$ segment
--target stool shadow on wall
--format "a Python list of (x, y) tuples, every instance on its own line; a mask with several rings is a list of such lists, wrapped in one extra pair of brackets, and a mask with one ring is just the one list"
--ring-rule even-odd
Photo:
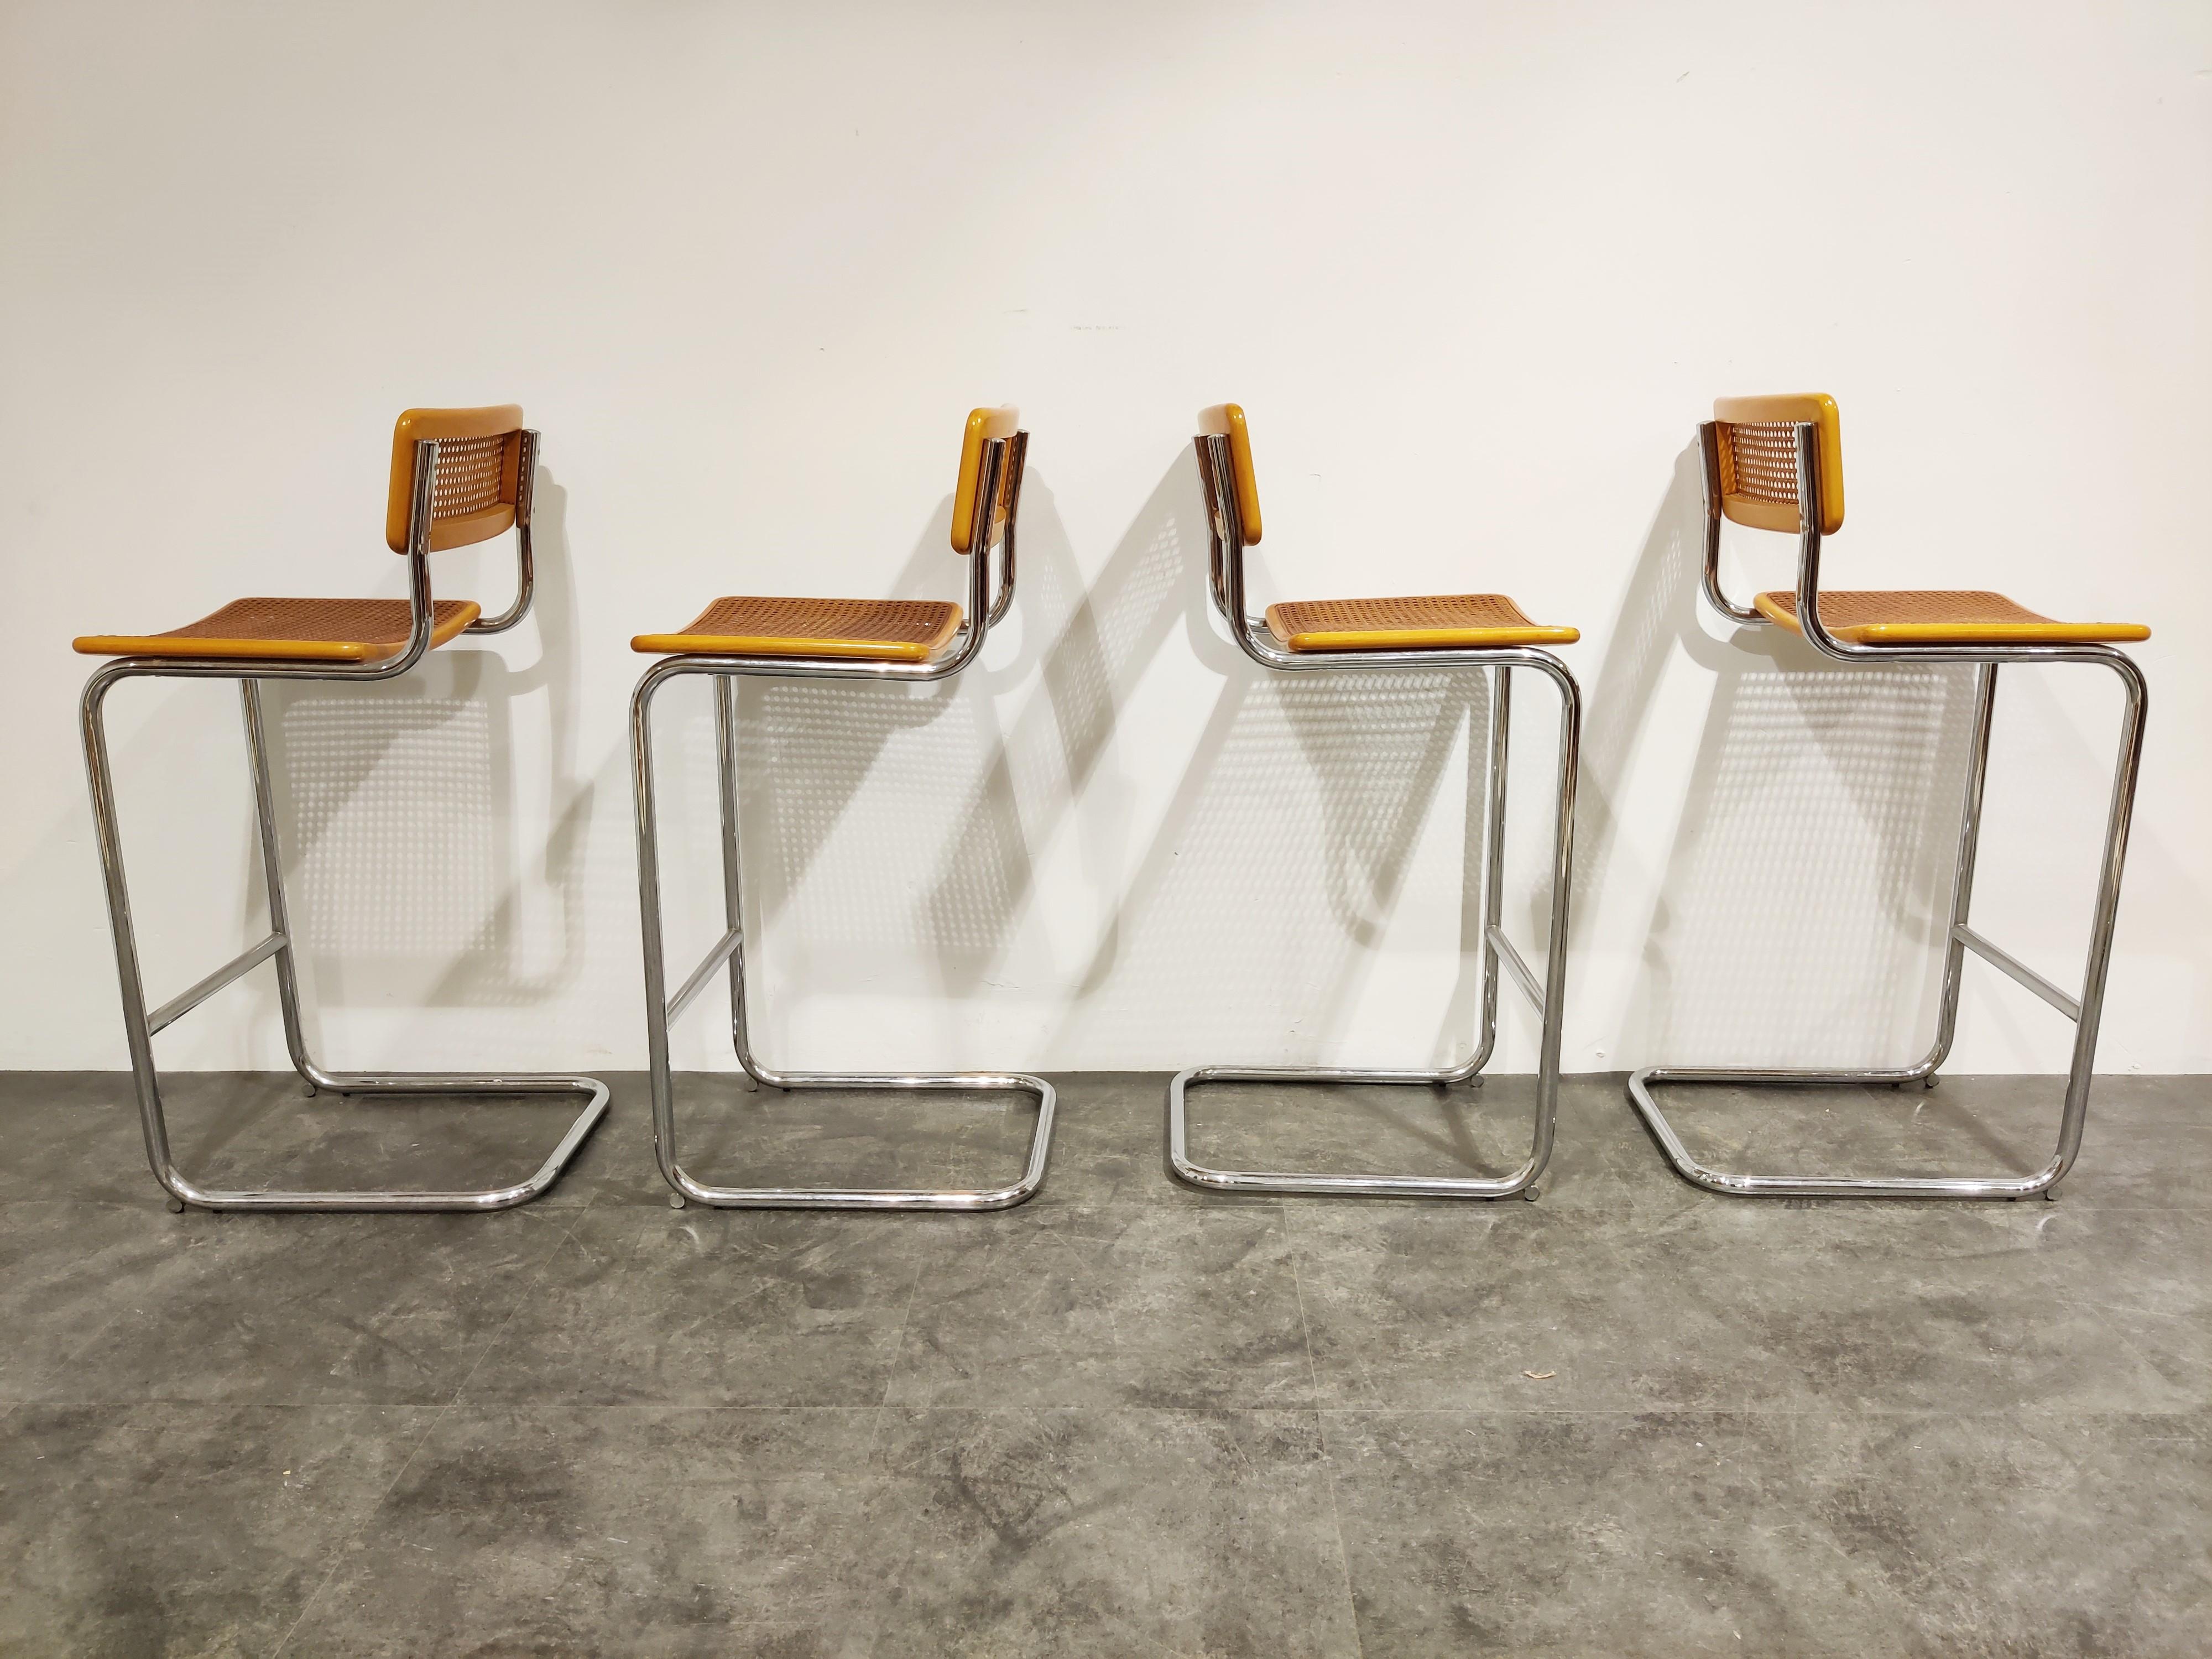
[[(1638, 746), (1650, 740), (1664, 678), (1677, 657), (1711, 676), (1709, 699), (1662, 867), (1620, 872), (1652, 891), (1640, 972), (1621, 1021), (1624, 1062), (1838, 1065), (1910, 1063), (1923, 1053), (1933, 1026), (1973, 700), (1972, 671), (1948, 665), (1842, 666), (1780, 628), (1735, 628), (1717, 638), (1718, 618), (1702, 601), (1703, 514), (1699, 463), (1693, 446), (1681, 453), (1629, 581), (1590, 694), (1577, 842), (1577, 887), (1593, 896), (1611, 867), (1632, 856), (1617, 817)], [(1794, 542), (1760, 550), (1765, 586), (1794, 580)], [(1586, 937), (1593, 906), (1578, 902), (1577, 938)]]
[[(578, 619), (566, 522), (567, 491), (540, 469), (532, 529), (536, 583), (531, 621), (482, 650), (465, 635), (398, 680), (365, 687), (273, 682), (265, 686), (289, 899), (311, 1024), (315, 1007), (544, 1007), (549, 1023), (583, 969), (585, 845), (595, 787), (577, 765), (580, 653), (574, 647)], [(486, 592), (495, 609), (503, 561), (486, 554), (476, 580), (433, 568), (449, 592)], [(513, 671), (505, 657), (535, 631), (535, 660)], [(543, 695), (542, 719), (519, 713)]]
[[(1439, 1058), (1461, 1059), (1470, 1048), (1480, 993), (1477, 887), (1480, 866), (1480, 795), (1451, 793), (1461, 815), (1430, 834), (1455, 759), (1471, 738), (1479, 759), (1489, 713), (1483, 676), (1437, 672), (1275, 674), (1250, 661), (1213, 623), (1206, 599), (1210, 538), (1194, 458), (1182, 451), (1115, 550), (1096, 592), (1109, 682), (1129, 685), (1181, 621), (1188, 652), (1219, 685), (1170, 799), (1132, 878), (1102, 925), (1054, 1046), (1109, 1063), (1176, 1066), (1202, 1060), (1417, 1063), (1427, 1055), (1377, 1053), (1373, 1041), (1344, 1042), (1380, 962), (1407, 971), (1409, 994), (1443, 1002)], [(1425, 848), (1454, 902), (1394, 933), (1403, 896)], [(1447, 989), (1435, 989), (1438, 953), (1460, 957), (1460, 972)], [(1255, 587), (1267, 591), (1254, 549)]]
[[(1031, 567), (1024, 539), (1022, 599), (1024, 635), (1045, 642), (993, 677), (1017, 685), (1034, 661), (1037, 689), (1022, 705), (992, 766), (978, 778), (967, 810), (971, 819), (1017, 813), (1028, 845), (1051, 848), (1072, 822), (1081, 890), (1092, 902), (1087, 916), (1064, 915), (1016, 935), (1007, 925), (1034, 896), (1030, 884), (999, 896), (991, 915), (999, 955), (971, 959), (971, 974), (946, 988), (964, 993), (1006, 966), (1006, 953), (1018, 947), (1036, 954), (1012, 973), (1054, 1000), (1089, 985), (1103, 957), (1109, 960), (1119, 909), (1113, 895), (1123, 876), (1135, 780), (1119, 766), (1113, 741), (1121, 710), (1182, 623), (1185, 602), (1181, 477), (1172, 470), (1152, 492), (1097, 578), (1086, 590), (1056, 513), (1048, 518), (1047, 557)], [(959, 933), (972, 904), (973, 882), (949, 859), (929, 891), (928, 908), (947, 933)]]
[[(747, 677), (738, 681), (738, 787), (750, 1015), (756, 1049), (773, 1064), (800, 1066), (854, 1064), (848, 1022), (853, 997), (944, 1006), (939, 992), (967, 992), (989, 973), (1031, 890), (1030, 761), (1011, 761), (996, 697), (1036, 667), (1042, 647), (1082, 600), (1072, 553), (1045, 478), (1033, 467), (1024, 484), (1016, 601), (978, 659), (948, 680), (911, 685)], [(662, 864), (670, 915), (719, 919), (722, 907), (714, 860), (717, 774), (711, 700), (703, 684), (664, 698)], [(952, 501), (948, 495), (920, 533), (889, 594), (896, 598), (951, 598), (969, 571), (947, 549)], [(708, 1020), (675, 1036), (681, 1055), (725, 1058), (728, 1050)], [(719, 921), (672, 927), (672, 959), (712, 939)], [(946, 1011), (933, 1039), (958, 1061), (960, 1016)], [(910, 1058), (914, 1044), (900, 1036), (893, 1046)]]

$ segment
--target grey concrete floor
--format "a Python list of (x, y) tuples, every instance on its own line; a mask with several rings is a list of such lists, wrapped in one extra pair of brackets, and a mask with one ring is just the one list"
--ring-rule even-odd
[[(2100, 1082), (2082, 1163), (2055, 1204), (1755, 1203), (1703, 1195), (1668, 1175), (1611, 1078), (1571, 1083), (1540, 1201), (1480, 1205), (1230, 1200), (1179, 1188), (1161, 1170), (1163, 1078), (1068, 1076), (1048, 1186), (1028, 1207), (993, 1216), (893, 1217), (670, 1210), (636, 1076), (567, 1180), (535, 1206), (484, 1217), (169, 1215), (144, 1167), (124, 1078), (11, 1073), (0, 1091), (0, 1650), (10, 1654), (948, 1654), (2204, 1655), (2212, 1630), (2212, 1079), (2130, 1078)], [(179, 1158), (215, 1180), (494, 1181), (532, 1167), (567, 1120), (543, 1103), (435, 1108), (302, 1099), (289, 1079), (190, 1075), (171, 1090)], [(1018, 1103), (744, 1096), (720, 1078), (690, 1079), (690, 1167), (710, 1180), (990, 1181), (1016, 1169), (1030, 1116)], [(1899, 1168), (2033, 1169), (2057, 1120), (2056, 1080), (1948, 1079), (1936, 1092), (1676, 1096), (1698, 1149), (1763, 1168), (1824, 1155)], [(1524, 1132), (1528, 1080), (1504, 1078), (1480, 1091), (1221, 1089), (1197, 1097), (1199, 1155), (1226, 1161), (1501, 1170)]]

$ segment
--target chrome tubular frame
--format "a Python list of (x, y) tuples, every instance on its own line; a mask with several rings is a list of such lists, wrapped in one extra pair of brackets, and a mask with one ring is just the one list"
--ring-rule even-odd
[[(1247, 604), (1243, 539), (1226, 437), (1201, 434), (1195, 441), (1211, 526), (1211, 599), (1244, 653), (1264, 667), (1288, 672), (1463, 668), (1489, 671), (1492, 686), (1483, 913), (1484, 971), (1480, 1037), (1474, 1055), (1459, 1066), (1438, 1069), (1200, 1066), (1176, 1075), (1169, 1091), (1169, 1158), (1176, 1176), (1211, 1190), (1364, 1196), (1487, 1199), (1536, 1195), (1534, 1185), (1551, 1156), (1558, 1099), (1580, 720), (1579, 688), (1565, 665), (1547, 651), (1527, 647), (1447, 650), (1293, 652), (1283, 648)], [(1541, 1026), (1535, 1118), (1529, 1155), (1513, 1173), (1492, 1178), (1220, 1170), (1196, 1164), (1188, 1155), (1186, 1098), (1192, 1085), (1233, 1081), (1448, 1085), (1476, 1083), (1494, 1048), (1500, 963), (1537, 1012)], [(1552, 679), (1560, 700), (1548, 956), (1540, 981), (1502, 930), (1503, 868), (1511, 669), (1531, 668)]]
[[(1016, 522), (1027, 434), (987, 441), (970, 541), (968, 602), (958, 632), (937, 655), (916, 664), (835, 658), (698, 653), (663, 657), (642, 674), (632, 702), (631, 735), (649, 1057), (656, 1155), (676, 1208), (689, 1200), (719, 1207), (774, 1207), (885, 1211), (983, 1211), (1011, 1207), (1034, 1195), (1044, 1179), (1054, 1115), (1055, 1091), (1044, 1079), (1020, 1073), (807, 1072), (775, 1070), (760, 1062), (750, 1047), (745, 1006), (737, 777), (737, 679), (739, 676), (921, 683), (950, 678), (974, 660), (992, 623), (1004, 615), (1014, 592)], [(1036, 1097), (1037, 1115), (1023, 1174), (1010, 1184), (988, 1188), (749, 1188), (708, 1185), (695, 1178), (679, 1162), (668, 1028), (727, 964), (732, 1044), (747, 1086), (837, 1090), (1024, 1091)], [(725, 932), (672, 997), (668, 994), (663, 939), (651, 717), (653, 699), (663, 686), (683, 676), (710, 676), (714, 681)], [(1006, 496), (999, 588), (993, 594), (990, 552), (994, 506), (1004, 489)]]
[[(1820, 614), (1820, 532), (1817, 511), (1802, 510), (1796, 605), (1804, 636), (1822, 654), (1846, 662), (1973, 664), (1977, 666), (1977, 691), (1947, 933), (1944, 974), (1933, 1045), (1917, 1063), (1901, 1066), (1828, 1069), (1646, 1066), (1630, 1078), (1629, 1095), (1674, 1168), (1688, 1181), (1717, 1193), (1771, 1196), (2015, 1199), (2051, 1192), (2075, 1164), (2085, 1122), (2129, 830), (2141, 758), (2148, 686), (2132, 658), (2109, 645), (2074, 644), (1868, 646), (1838, 640), (1823, 624)], [(1922, 1084), (1930, 1089), (1954, 1043), (1964, 958), (1971, 951), (2074, 1020), (2076, 1027), (2057, 1149), (2039, 1171), (2026, 1176), (1867, 1176), (1733, 1174), (1709, 1168), (1694, 1159), (1653, 1099), (1652, 1085), (1667, 1084), (1800, 1086)], [(2118, 675), (2125, 699), (2087, 957), (2078, 997), (2060, 988), (1984, 938), (1967, 923), (1979, 835), (1997, 671), (2002, 665), (2100, 665)], [(1717, 610), (1745, 626), (1771, 625), (1763, 613), (1730, 602), (1720, 587), (1718, 568), (1722, 521), (1717, 427), (1702, 425), (1706, 528), (1703, 592)], [(1796, 426), (1799, 502), (1820, 501), (1820, 477), (1816, 428), (1809, 423)]]
[[(356, 666), (148, 658), (115, 659), (93, 672), (82, 696), (81, 720), (91, 798), (117, 958), (126, 1036), (149, 1164), (176, 1212), (191, 1204), (211, 1210), (349, 1211), (487, 1211), (517, 1206), (545, 1192), (607, 1110), (608, 1088), (592, 1078), (568, 1074), (331, 1072), (319, 1066), (308, 1050), (301, 1016), (259, 688), (263, 679), (379, 682), (408, 672), (428, 649), (434, 619), (428, 564), (437, 444), (426, 440), (416, 444), (409, 552), (410, 636), (398, 656)], [(171, 1155), (152, 1046), (153, 1036), (263, 961), (274, 959), (289, 1054), (310, 1096), (322, 1090), (345, 1096), (580, 1094), (587, 1103), (541, 1166), (527, 1178), (492, 1188), (452, 1190), (232, 1190), (202, 1187), (177, 1168)], [(165, 1005), (148, 1012), (137, 950), (104, 720), (105, 700), (117, 684), (137, 678), (233, 679), (239, 682), (270, 932), (262, 941)], [(517, 600), (505, 614), (467, 631), (492, 634), (514, 626), (529, 610), (532, 587), (529, 533), (530, 485), (538, 434), (524, 432), (516, 513), (520, 563)]]

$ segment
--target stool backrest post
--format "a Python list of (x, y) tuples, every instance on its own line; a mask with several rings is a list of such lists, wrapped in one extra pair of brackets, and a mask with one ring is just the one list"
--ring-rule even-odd
[(1819, 648), (1841, 653), (1819, 624), (1817, 595), (1820, 546), (1823, 537), (1841, 528), (1844, 507), (1838, 411), (1834, 399), (1823, 392), (1717, 398), (1712, 420), (1699, 426), (1705, 497), (1706, 540), (1704, 579), (1705, 597), (1719, 611), (1741, 624), (1764, 625), (1768, 618), (1726, 598), (1719, 581), (1720, 524), (1723, 518), (1751, 527), (1798, 535), (1800, 544), (1797, 588), (1801, 596), (1799, 612), (1807, 636)]
[(1740, 605), (1728, 598), (1722, 586), (1719, 568), (1722, 536), (1723, 485), (1721, 457), (1724, 441), (1720, 422), (1708, 420), (1698, 427), (1703, 488), (1705, 549), (1702, 582), (1705, 597), (1712, 607), (1739, 624), (1758, 627), (1771, 625), (1769, 619), (1752, 606)]
[(1021, 435), (1018, 409), (1012, 404), (995, 408), (980, 407), (970, 410), (964, 427), (951, 527), (951, 542), (954, 550), (964, 554), (977, 550), (978, 536), (984, 539), (983, 551), (1010, 509), (1004, 487), (986, 490), (984, 476), (987, 451), (995, 444), (1002, 453), (1006, 444)]
[(518, 587), (514, 605), (501, 616), (471, 623), (469, 632), (499, 632), (519, 623), (529, 609), (535, 579), (530, 525), (538, 434), (525, 427), (520, 405), (503, 404), (464, 409), (410, 409), (394, 423), (386, 537), (392, 550), (420, 561), (434, 551), (478, 543), (513, 529), (517, 534)]
[(1242, 624), (1244, 603), (1243, 549), (1260, 541), (1263, 528), (1247, 417), (1240, 405), (1226, 402), (1200, 410), (1195, 441), (1209, 522), (1211, 592), (1216, 606), (1233, 627)]
[[(1016, 525), (1028, 434), (1021, 429), (1018, 408), (1010, 405), (972, 408), (964, 423), (949, 538), (955, 551), (979, 556), (970, 573), (969, 624), (978, 637), (1004, 616), (1012, 600), (1016, 574)], [(999, 586), (994, 597), (992, 587), (990, 552), (994, 544), (1000, 548)]]

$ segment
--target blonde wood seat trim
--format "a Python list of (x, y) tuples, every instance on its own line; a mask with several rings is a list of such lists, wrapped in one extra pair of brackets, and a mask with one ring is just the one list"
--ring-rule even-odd
[[(2123, 643), (2148, 640), (2151, 629), (2138, 624), (2060, 622), (2027, 610), (2001, 593), (1985, 591), (1822, 591), (1820, 595), (1820, 621), (1830, 634), (1849, 642), (1872, 645), (1922, 643)], [(1771, 621), (1802, 634), (1794, 592), (1770, 592), (1756, 595), (1754, 606)]]
[(806, 599), (732, 596), (716, 599), (681, 632), (635, 635), (631, 647), (640, 653), (832, 657), (891, 661), (923, 661), (951, 641), (963, 615), (959, 605), (939, 601)]
[(1279, 603), (1267, 606), (1265, 617), (1271, 632), (1285, 648), (1294, 651), (1449, 649), (1574, 643), (1580, 638), (1577, 629), (1534, 624), (1509, 597), (1495, 594), (1456, 595)]
[[(154, 635), (81, 635), (72, 642), (76, 653), (93, 655), (293, 661), (371, 661), (392, 657), (404, 650), (412, 618), (408, 601), (393, 599), (247, 598), (236, 600), (197, 622)], [(431, 646), (442, 646), (464, 631), (480, 614), (480, 607), (472, 601), (434, 600)]]

